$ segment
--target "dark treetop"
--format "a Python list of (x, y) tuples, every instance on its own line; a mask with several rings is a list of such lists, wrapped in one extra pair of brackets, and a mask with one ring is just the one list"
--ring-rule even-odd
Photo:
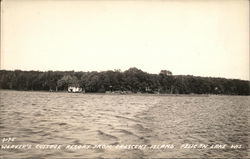
[(128, 92), (139, 93), (137, 92), (146, 93), (157, 93), (180, 94), (217, 94), (240, 95), (250, 95), (250, 81), (234, 79), (217, 78), (207, 77), (200, 77), (188, 75), (174, 75), (169, 71), (163, 70), (158, 74), (150, 74), (134, 67), (122, 72), (120, 70), (97, 72), (96, 71), (90, 72), (60, 71), (49, 71), (45, 72), (37, 71), (24, 71), (18, 70), (12, 71), (4, 70), (0, 70), (0, 89), (27, 90), (40, 90), (61, 91), (65, 91), (70, 86), (81, 87), (87, 92), (97, 92), (102, 93), (107, 91), (112, 92)]

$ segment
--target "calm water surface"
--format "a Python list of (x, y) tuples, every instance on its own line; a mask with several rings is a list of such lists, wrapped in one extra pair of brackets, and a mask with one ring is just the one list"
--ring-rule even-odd
[[(64, 148), (57, 150), (53, 149), (42, 150), (33, 148), (31, 149), (0, 149), (0, 157), (5, 158), (116, 158), (213, 158), (249, 158), (249, 114), (250, 96), (168, 96), (146, 95), (118, 95), (96, 94), (80, 94), (37, 92), (7, 91), (0, 91), (0, 138), (9, 137), (16, 137), (15, 141), (9, 144), (19, 145), (27, 144), (34, 145), (51, 144), (71, 145), (88, 145), (92, 146), (100, 144), (104, 145), (149, 145), (174, 145), (173, 149), (129, 149), (131, 150), (110, 148), (102, 149), (81, 149), (71, 150)], [(206, 144), (210, 146), (215, 144), (228, 145), (223, 149), (187, 149), (179, 148), (184, 144)], [(231, 144), (236, 145), (241, 145), (240, 149), (230, 149)], [(7, 144), (1, 142), (1, 145)]]

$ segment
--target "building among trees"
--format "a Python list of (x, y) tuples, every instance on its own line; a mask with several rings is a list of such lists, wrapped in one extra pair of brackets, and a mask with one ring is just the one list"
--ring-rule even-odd
[(162, 70), (157, 74), (151, 74), (134, 67), (124, 71), (116, 70), (112, 70), (97, 72), (98, 71), (86, 72), (64, 71), (48, 71), (44, 72), (38, 71), (26, 71), (16, 70), (14, 71), (0, 70), (0, 89), (25, 90), (37, 90), (79, 92), (101, 93), (110, 92), (127, 92), (137, 93), (172, 94), (216, 94), (239, 95), (250, 95), (250, 80), (229, 79), (212, 77), (203, 77), (188, 75), (173, 75), (169, 70)]
[(79, 93), (84, 92), (86, 91), (82, 91), (84, 90), (80, 87), (73, 86), (69, 86), (68, 88), (68, 92), (71, 93)]

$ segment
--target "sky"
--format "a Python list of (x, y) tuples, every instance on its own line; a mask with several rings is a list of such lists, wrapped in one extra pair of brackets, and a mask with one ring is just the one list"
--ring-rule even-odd
[(148, 73), (158, 73), (162, 70), (169, 70), (175, 75), (188, 75), (231, 78), (249, 80), (249, 0), (179, 0), (175, 1), (165, 0), (131, 0), (127, 1), (97, 0), (93, 1), (87, 0), (1, 0), (1, 69), (14, 70), (37, 70), (44, 71), (51, 70), (100, 71), (119, 69), (124, 71), (132, 67), (136, 67)]

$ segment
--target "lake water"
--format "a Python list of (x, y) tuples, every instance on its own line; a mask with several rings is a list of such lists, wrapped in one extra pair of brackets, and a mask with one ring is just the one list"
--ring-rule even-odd
[[(0, 157), (5, 158), (119, 158), (218, 158), (249, 158), (249, 115), (250, 96), (174, 96), (152, 95), (123, 95), (101, 94), (80, 94), (39, 92), (7, 91), (2, 90), (0, 93), (0, 138), (12, 137), (17, 138), (12, 142), (1, 142)], [(31, 149), (25, 148), (14, 148), (4, 149), (3, 145), (31, 145)], [(51, 149), (43, 147), (45, 145), (61, 145), (61, 149)], [(128, 149), (130, 145), (141, 145), (141, 147), (133, 147), (133, 149)], [(207, 148), (198, 147), (201, 144), (207, 145)], [(69, 145), (76, 145), (75, 149), (70, 149)], [(189, 144), (189, 147), (184, 148), (184, 144)], [(231, 148), (232, 145), (239, 145), (234, 148)], [(220, 146), (216, 148), (211, 148), (215, 145)], [(99, 144), (103, 147), (94, 147)]]

